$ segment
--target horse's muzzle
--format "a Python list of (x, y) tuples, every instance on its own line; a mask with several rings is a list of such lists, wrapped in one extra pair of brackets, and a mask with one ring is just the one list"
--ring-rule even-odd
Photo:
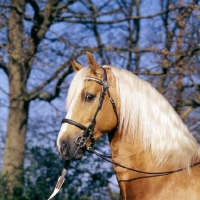
[(65, 141), (63, 141), (60, 146), (59, 155), (60, 153), (61, 158), (65, 160), (74, 159), (81, 159), (83, 156), (84, 150), (75, 145), (74, 147), (74, 144), (72, 148), (69, 143)]

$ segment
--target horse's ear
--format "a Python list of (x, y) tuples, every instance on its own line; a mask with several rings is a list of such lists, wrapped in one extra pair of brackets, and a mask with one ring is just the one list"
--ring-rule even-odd
[(78, 72), (79, 70), (83, 68), (83, 66), (76, 62), (74, 58), (72, 58), (71, 61), (72, 67), (74, 71), (74, 72)]
[(91, 67), (92, 73), (96, 74), (102, 71), (101, 67), (100, 66), (95, 60), (93, 56), (90, 52), (86, 51), (87, 57), (87, 59), (90, 69)]

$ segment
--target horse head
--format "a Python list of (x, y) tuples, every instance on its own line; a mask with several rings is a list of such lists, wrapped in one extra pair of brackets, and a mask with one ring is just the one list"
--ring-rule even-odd
[(62, 124), (57, 140), (57, 148), (61, 157), (66, 160), (73, 158), (74, 159), (81, 159), (83, 155), (85, 148), (93, 145), (95, 141), (105, 133), (111, 132), (116, 127), (118, 122), (117, 109), (118, 105), (117, 98), (117, 93), (115, 87), (115, 79), (108, 67), (105, 69), (99, 66), (90, 52), (86, 52), (89, 66), (85, 68), (73, 59), (72, 64), (73, 69), (76, 73), (74, 78), (71, 84), (68, 92), (67, 103), (67, 108), (68, 112), (65, 119), (63, 119)]

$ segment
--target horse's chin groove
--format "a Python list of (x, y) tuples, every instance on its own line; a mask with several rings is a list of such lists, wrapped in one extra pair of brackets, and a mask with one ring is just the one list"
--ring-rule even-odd
[(79, 148), (74, 158), (72, 159), (77, 160), (83, 159), (82, 158), (84, 153), (84, 149)]
[(75, 156), (76, 157), (72, 159), (76, 160), (81, 160), (83, 156), (83, 154), (78, 154)]
[(67, 160), (65, 161), (70, 160), (72, 160), (70, 159), (75, 160), (81, 160), (83, 156), (83, 154), (78, 154), (74, 157), (64, 156), (60, 156), (62, 160)]

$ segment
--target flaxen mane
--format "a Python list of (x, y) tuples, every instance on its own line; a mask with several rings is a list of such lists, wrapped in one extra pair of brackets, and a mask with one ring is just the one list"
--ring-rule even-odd
[(121, 130), (122, 134), (131, 134), (132, 138), (140, 138), (144, 145), (144, 150), (151, 150), (158, 164), (165, 162), (170, 157), (173, 165), (178, 165), (180, 164), (184, 167), (189, 167), (193, 158), (200, 157), (200, 150), (198, 144), (188, 130), (186, 126), (182, 121), (178, 114), (174, 110), (167, 100), (154, 88), (147, 82), (142, 80), (132, 73), (126, 70), (114, 67), (110, 67), (116, 79), (116, 85), (120, 100), (120, 122), (119, 127)]

